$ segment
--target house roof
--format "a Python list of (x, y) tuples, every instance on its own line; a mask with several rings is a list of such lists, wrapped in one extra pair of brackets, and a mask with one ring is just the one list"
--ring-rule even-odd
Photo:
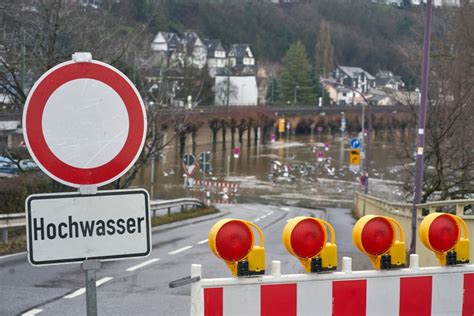
[(232, 44), (229, 50), (228, 56), (230, 57), (243, 58), (253, 58), (253, 55), (248, 44)]
[(343, 66), (339, 66), (339, 70), (340, 69), (349, 76), (349, 77), (354, 78), (358, 76), (358, 74), (363, 73), (366, 75), (369, 80), (375, 80), (375, 77), (363, 69), (359, 67), (353, 67)]
[(215, 51), (220, 50), (224, 51), (224, 48), (220, 40), (216, 39), (205, 39), (204, 42), (207, 48), (208, 56), (209, 57), (214, 57), (214, 55)]
[(190, 45), (192, 46), (196, 45), (199, 40), (200, 42), (200, 39), (196, 32), (185, 32), (182, 34), (182, 38), (186, 45)]

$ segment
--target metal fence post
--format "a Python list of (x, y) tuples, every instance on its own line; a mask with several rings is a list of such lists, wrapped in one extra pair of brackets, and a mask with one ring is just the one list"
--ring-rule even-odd
[(7, 243), (8, 241), (8, 228), (3, 228), (2, 231), (2, 241), (3, 243)]

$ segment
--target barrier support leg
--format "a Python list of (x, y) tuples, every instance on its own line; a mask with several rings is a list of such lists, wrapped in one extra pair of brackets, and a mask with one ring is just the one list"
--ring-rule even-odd
[(3, 229), (2, 230), (2, 243), (7, 243), (8, 241), (8, 230), (9, 229), (5, 228)]
[(353, 272), (352, 271), (352, 258), (348, 257), (343, 257), (342, 260), (342, 272), (349, 273)]
[[(199, 281), (191, 284), (191, 316), (203, 315), (204, 311), (203, 303), (204, 301), (203, 292), (201, 286), (201, 281)], [(202, 277), (202, 266), (199, 264), (191, 264), (191, 278), (198, 277)]]

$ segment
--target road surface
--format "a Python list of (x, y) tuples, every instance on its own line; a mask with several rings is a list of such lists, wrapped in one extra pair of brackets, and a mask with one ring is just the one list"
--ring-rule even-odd
[[(356, 250), (352, 244), (351, 235), (354, 221), (348, 209), (328, 209), (327, 211), (290, 207), (271, 206), (259, 204), (236, 204), (232, 205), (217, 205), (221, 213), (154, 228), (152, 233), (153, 247), (151, 255), (146, 258), (104, 262), (97, 274), (98, 312), (103, 315), (189, 315), (190, 305), (190, 285), (172, 289), (168, 287), (169, 282), (190, 275), (190, 265), (194, 263), (202, 264), (203, 277), (229, 277), (230, 273), (225, 264), (214, 257), (207, 244), (207, 235), (212, 225), (221, 218), (239, 218), (252, 221), (261, 227), (265, 237), (266, 261), (268, 270), (272, 260), (280, 260), (283, 274), (299, 273), (303, 271), (298, 261), (286, 252), (281, 242), (281, 232), (287, 220), (295, 216), (304, 215), (327, 219), (334, 227), (336, 233), (339, 256), (339, 265), (341, 256), (352, 256), (354, 269), (363, 269), (370, 268), (369, 261)], [(10, 256), (0, 257), (0, 315), (85, 315), (86, 309), (84, 290), (84, 274), (79, 264), (71, 264), (40, 267), (33, 267), (27, 262), (26, 253)]]

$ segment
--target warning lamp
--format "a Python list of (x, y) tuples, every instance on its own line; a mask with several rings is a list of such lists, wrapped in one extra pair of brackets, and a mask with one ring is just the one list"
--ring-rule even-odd
[[(362, 252), (369, 257), (375, 269), (391, 269), (404, 267), (406, 263), (406, 253), (402, 227), (400, 223), (391, 218), (383, 216), (367, 215), (359, 219), (354, 226), (352, 236), (355, 246)], [(398, 240), (396, 237), (396, 227), (399, 233)]]
[[(230, 270), (233, 276), (242, 276), (259, 275), (265, 273), (265, 259), (264, 238), (261, 229), (256, 225), (247, 221), (236, 219), (223, 219), (214, 224), (209, 233), (208, 242), (211, 249), (218, 258), (224, 261)], [(252, 228), (258, 231), (260, 241), (259, 246), (254, 246), (255, 238)]]
[[(284, 246), (293, 256), (297, 257), (303, 266), (306, 272), (318, 272), (336, 270), (337, 266), (337, 249), (334, 230), (332, 226), (327, 222), (323, 220), (304, 216), (300, 216), (289, 220), (283, 229), (282, 240)], [(331, 241), (327, 243), (327, 232), (326, 227), (330, 230)]]
[[(440, 264), (444, 266), (466, 263), (469, 263), (469, 252), (470, 242), (468, 238), (468, 230), (467, 225), (464, 220), (457, 216), (447, 213), (431, 213), (424, 218), (420, 224), (419, 235), (422, 242), (427, 248), (434, 252), (437, 257)], [(461, 227), (463, 231), (461, 238)]]

